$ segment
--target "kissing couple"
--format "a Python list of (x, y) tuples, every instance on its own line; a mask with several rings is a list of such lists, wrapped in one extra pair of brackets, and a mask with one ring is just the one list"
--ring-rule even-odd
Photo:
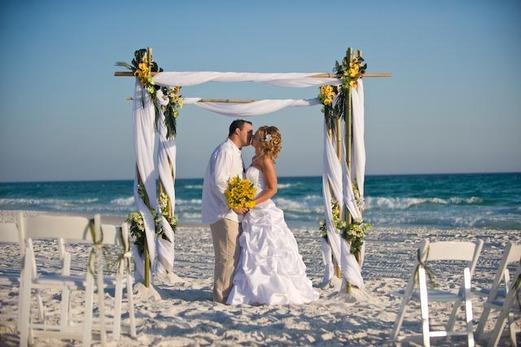
[[(212, 235), (215, 259), (213, 291), (214, 301), (234, 305), (244, 304), (255, 305), (279, 305), (308, 303), (317, 299), (319, 295), (306, 275), (306, 267), (299, 252), (295, 238), (285, 222), (283, 212), (271, 199), (277, 192), (277, 178), (275, 161), (280, 153), (282, 140), (280, 130), (273, 126), (261, 126), (254, 134), (251, 122), (239, 119), (230, 124), (228, 138), (213, 151), (206, 170), (203, 186), (202, 209), (202, 220), (204, 224), (209, 224)], [(228, 186), (228, 180), (236, 176), (245, 177), (250, 180), (256, 189), (255, 206), (251, 209), (229, 209), (224, 192)], [(250, 166), (245, 170), (240, 149), (251, 144), (256, 149)]]

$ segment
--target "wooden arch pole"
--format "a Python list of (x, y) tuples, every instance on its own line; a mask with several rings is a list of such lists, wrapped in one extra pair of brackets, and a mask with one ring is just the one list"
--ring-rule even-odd
[[(344, 123), (345, 127), (345, 137), (344, 141), (346, 156), (345, 158), (347, 166), (347, 170), (351, 170), (351, 160), (352, 138), (352, 92), (351, 87), (348, 83), (346, 90), (345, 89), (346, 96), (344, 99), (344, 115), (345, 119)], [(343, 217), (350, 225), (352, 221), (352, 218), (346, 206), (344, 206)], [(353, 58), (352, 49), (349, 47), (347, 50), (346, 57), (350, 64)]]

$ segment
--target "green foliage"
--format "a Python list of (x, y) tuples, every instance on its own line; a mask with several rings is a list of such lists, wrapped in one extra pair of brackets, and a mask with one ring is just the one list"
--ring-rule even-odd
[(129, 225), (129, 231), (133, 241), (137, 248), (139, 253), (141, 256), (144, 252), (146, 242), (146, 238), (143, 218), (139, 212), (132, 212), (128, 215), (127, 222)]
[[(170, 208), (168, 195), (165, 193), (161, 193), (159, 197), (159, 206), (161, 211), (161, 215), (167, 220), (173, 231), (175, 233), (177, 225), (177, 219), (171, 212), (171, 208)], [(162, 235), (165, 239), (166, 239), (166, 235)]]
[[(336, 201), (332, 201), (332, 211), (333, 223), (335, 228), (340, 234), (343, 239), (350, 243), (350, 250), (352, 254), (359, 253), (364, 242), (366, 233), (373, 225), (360, 221), (361, 222), (354, 221), (351, 223), (341, 219), (340, 214), (340, 210), (339, 205)], [(325, 221), (321, 219), (319, 229), (322, 233), (322, 237), (327, 238), (327, 226)]]
[(161, 98), (164, 103), (160, 103), (158, 99), (154, 104), (155, 106), (156, 124), (156, 128), (158, 123), (161, 119), (160, 114), (163, 113), (164, 117), (164, 123), (167, 129), (167, 137), (168, 139), (176, 136), (177, 130), (177, 126), (176, 122), (180, 114), (180, 110), (183, 106), (183, 100), (180, 94), (181, 89), (180, 85), (173, 88), (161, 87), (161, 93), (156, 93), (156, 97), (157, 99)]
[(357, 80), (362, 77), (365, 72), (367, 68), (367, 65), (362, 57), (356, 56), (351, 59), (348, 55), (349, 51), (347, 51), (346, 55), (340, 63), (336, 60), (335, 67), (335, 72), (337, 76), (342, 82), (341, 86), (343, 91), (347, 91), (351, 87), (356, 88), (357, 84)]

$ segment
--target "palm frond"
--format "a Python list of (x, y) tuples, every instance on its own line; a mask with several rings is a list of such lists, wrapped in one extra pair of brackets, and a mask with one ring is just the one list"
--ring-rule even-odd
[(133, 70), (133, 66), (130, 64), (126, 62), (120, 61), (119, 61), (115, 63), (115, 66), (122, 67), (126, 68), (130, 70)]

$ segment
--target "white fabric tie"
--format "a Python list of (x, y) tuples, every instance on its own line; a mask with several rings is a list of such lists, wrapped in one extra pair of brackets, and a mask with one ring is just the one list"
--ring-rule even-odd
[(327, 77), (323, 78), (312, 77), (321, 73), (252, 73), (230, 72), (220, 72), (202, 71), (200, 72), (160, 72), (153, 77), (155, 84), (162, 86), (174, 87), (175, 86), (191, 86), (209, 82), (254, 82), (263, 83), (276, 86), (302, 88), (323, 85), (323, 84), (340, 85), (340, 80), (336, 78), (331, 78)]

